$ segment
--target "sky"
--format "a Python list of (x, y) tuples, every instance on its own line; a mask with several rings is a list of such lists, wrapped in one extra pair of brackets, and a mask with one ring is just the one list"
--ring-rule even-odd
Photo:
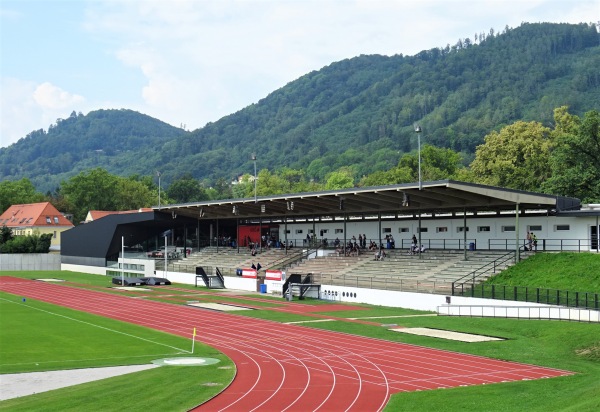
[(34, 130), (44, 129), (75, 112), (84, 114), (97, 109), (132, 109), (186, 130), (194, 130), (254, 103), (303, 75), (338, 61), (364, 54), (413, 55), (423, 50), (455, 44), (459, 39), (474, 38), (475, 34), (503, 31), (505, 27), (516, 28), (523, 22), (600, 23), (600, 0), (233, 0), (0, 0), (0, 147), (7, 147)]

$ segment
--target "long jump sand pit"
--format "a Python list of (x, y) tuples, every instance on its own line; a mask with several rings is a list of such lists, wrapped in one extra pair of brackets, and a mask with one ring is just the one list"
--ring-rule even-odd
[(190, 306), (207, 309), (219, 311), (236, 311), (249, 310), (253, 310), (252, 308), (241, 306), (227, 304), (217, 303), (205, 302), (207, 303), (188, 303), (188, 306)]
[(391, 328), (390, 330), (397, 332), (410, 334), (424, 336), (446, 339), (459, 341), (471, 343), (474, 342), (500, 341), (505, 339), (489, 336), (472, 334), (429, 328)]

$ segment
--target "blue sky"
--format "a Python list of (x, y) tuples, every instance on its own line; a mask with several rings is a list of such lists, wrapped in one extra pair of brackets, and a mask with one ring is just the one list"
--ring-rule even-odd
[(362, 54), (413, 55), (422, 50), (455, 44), (459, 38), (474, 38), (474, 34), (518, 26), (523, 22), (596, 23), (600, 21), (600, 0), (243, 0), (0, 0), (0, 147), (6, 147), (34, 130), (46, 129), (59, 118), (67, 118), (72, 111), (87, 113), (96, 109), (121, 108), (136, 110), (176, 126), (192, 130), (246, 107), (302, 75), (340, 60)]

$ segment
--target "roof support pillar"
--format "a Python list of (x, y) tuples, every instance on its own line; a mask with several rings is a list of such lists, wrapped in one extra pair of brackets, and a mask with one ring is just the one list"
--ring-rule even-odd
[(463, 239), (464, 259), (465, 261), (468, 260), (467, 253), (467, 221), (466, 206), (463, 210)]
[(520, 261), (520, 257), (519, 234), (520, 233), (519, 226), (519, 216), (520, 212), (519, 203), (516, 203), (515, 227), (515, 237), (516, 235), (515, 243), (515, 263), (517, 263)]
[(421, 210), (419, 207), (418, 216), (418, 246), (417, 244), (419, 259), (422, 259), (422, 254), (421, 252), (422, 248), (421, 229), (422, 229), (421, 224)]

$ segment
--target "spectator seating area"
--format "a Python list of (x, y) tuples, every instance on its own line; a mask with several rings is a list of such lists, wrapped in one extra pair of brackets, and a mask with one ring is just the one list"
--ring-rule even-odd
[(477, 281), (482, 281), (488, 277), (504, 269), (513, 262), (512, 260), (495, 266), (494, 261), (507, 255), (506, 251), (467, 251), (468, 260), (464, 260), (464, 250), (427, 250), (420, 258), (418, 254), (409, 255), (406, 250), (394, 249), (385, 249), (387, 256), (382, 260), (375, 259), (374, 252), (368, 252), (357, 257), (338, 257), (334, 255), (302, 261), (296, 266), (288, 269), (288, 273), (314, 273), (316, 281), (336, 285), (340, 285), (404, 290), (449, 289), (453, 282), (484, 267), (492, 269)]
[[(468, 260), (464, 260), (464, 250), (454, 250), (428, 249), (421, 256), (417, 254), (409, 255), (406, 250), (396, 249), (386, 249), (386, 257), (382, 260), (376, 260), (374, 252), (364, 251), (357, 256), (340, 256), (335, 253), (319, 257), (307, 258), (302, 248), (292, 248), (287, 251), (280, 249), (264, 249), (254, 257), (247, 248), (206, 247), (200, 251), (191, 254), (188, 258), (171, 262), (169, 270), (194, 273), (197, 266), (201, 266), (211, 275), (217, 266), (224, 275), (235, 275), (237, 268), (248, 268), (255, 264), (260, 263), (262, 269), (274, 268), (283, 269), (289, 274), (313, 274), (313, 279), (317, 283), (398, 290), (411, 290), (430, 291), (449, 290), (453, 282), (483, 268), (490, 269), (477, 280), (481, 281), (514, 263), (506, 251), (467, 251)], [(502, 263), (493, 263), (503, 256)]]
[(194, 252), (188, 258), (173, 262), (172, 266), (169, 270), (194, 273), (197, 266), (204, 267), (208, 273), (212, 273), (217, 266), (224, 274), (234, 275), (237, 268), (249, 268), (254, 264), (260, 264), (263, 269), (266, 269), (283, 264), (287, 261), (298, 259), (302, 254), (302, 249), (298, 248), (293, 248), (286, 251), (282, 249), (263, 249), (253, 257), (249, 248), (240, 248), (238, 253), (238, 248), (216, 247), (206, 247), (198, 252)]

